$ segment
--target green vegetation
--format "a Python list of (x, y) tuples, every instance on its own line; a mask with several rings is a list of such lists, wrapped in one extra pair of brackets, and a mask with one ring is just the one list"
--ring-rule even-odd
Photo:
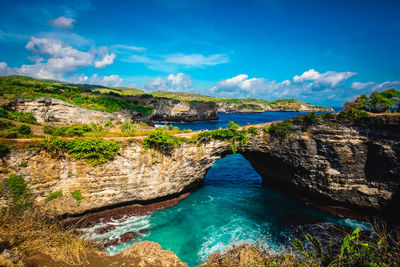
[(108, 121), (103, 125), (106, 127), (110, 128), (114, 128), (114, 125), (112, 121)]
[(34, 124), (38, 121), (36, 120), (35, 116), (31, 113), (29, 113), (14, 111), (10, 111), (6, 110), (2, 107), (0, 107), (0, 117), (25, 123)]
[(400, 92), (392, 88), (381, 92), (376, 91), (371, 93), (369, 97), (367, 95), (363, 94), (356, 98), (354, 101), (345, 103), (345, 111), (351, 109), (362, 110), (369, 111), (374, 113), (389, 112), (395, 111), (400, 112)]
[(25, 162), (21, 162), (19, 166), (21, 167), (25, 167), (23, 168), (27, 167), (27, 162), (23, 161)]
[(0, 130), (3, 130), (8, 129), (14, 126), (15, 126), (15, 125), (8, 121), (6, 121), (0, 120)]
[(399, 240), (395, 241), (389, 239), (385, 236), (380, 234), (377, 241), (371, 242), (361, 241), (359, 233), (361, 229), (357, 228), (350, 234), (346, 235), (342, 242), (339, 253), (333, 253), (331, 249), (324, 251), (322, 246), (318, 238), (307, 235), (306, 238), (313, 249), (305, 249), (304, 245), (297, 239), (294, 240), (293, 245), (296, 251), (302, 255), (304, 259), (318, 263), (319, 266), (397, 266), (400, 262)]
[(0, 137), (9, 138), (33, 137), (32, 136), (32, 131), (29, 125), (21, 124), (20, 125), (13, 127), (10, 128), (0, 135)]
[(2, 143), (0, 143), (0, 158), (2, 158), (7, 155), (10, 151), (10, 148), (4, 144)]
[(253, 137), (259, 133), (259, 129), (255, 128), (257, 127), (251, 126), (253, 127), (249, 127), (247, 130), (247, 132), (251, 134), (252, 138)]
[(7, 180), (7, 188), (9, 189), (13, 202), (13, 209), (18, 212), (22, 212), (26, 210), (27, 209), (29, 204), (30, 204), (29, 197), (30, 196), (29, 191), (23, 177), (18, 175), (12, 174), (11, 174)]
[(44, 202), (46, 203), (50, 201), (59, 197), (63, 196), (63, 194), (61, 190), (58, 191), (54, 192), (53, 192), (48, 195), (45, 199)]
[(85, 133), (96, 132), (97, 130), (97, 126), (93, 127), (92, 125), (82, 124), (73, 124), (75, 125), (67, 126), (63, 126), (59, 127), (49, 126), (47, 125), (43, 126), (43, 130), (45, 134), (49, 134), (55, 136), (75, 137), (76, 136), (80, 137), (84, 136)]
[(121, 131), (121, 135), (124, 136), (134, 136), (136, 132), (136, 126), (128, 122), (123, 122), (120, 127)]
[(173, 152), (173, 150), (177, 147), (183, 142), (188, 140), (184, 138), (180, 138), (173, 136), (166, 132), (161, 129), (157, 129), (157, 130), (151, 133), (148, 137), (143, 140), (143, 146), (146, 150), (147, 149), (151, 148), (159, 151), (164, 154), (169, 155)]
[(280, 138), (284, 138), (293, 131), (293, 126), (291, 122), (287, 120), (284, 120), (284, 121), (272, 123), (270, 126), (265, 126), (264, 129), (266, 132), (270, 133), (270, 135)]
[(375, 227), (373, 238), (361, 238), (359, 228), (355, 229), (351, 234), (347, 234), (339, 244), (328, 243), (323, 246), (317, 237), (306, 235), (307, 247), (300, 240), (295, 239), (293, 243), (294, 251), (285, 251), (278, 253), (270, 253), (269, 249), (259, 244), (245, 244), (233, 245), (232, 248), (222, 253), (218, 252), (210, 255), (208, 261), (202, 265), (206, 267), (213, 266), (217, 267), (230, 266), (267, 266), (271, 267), (290, 266), (342, 267), (350, 266), (353, 267), (390, 266), (399, 266), (400, 262), (400, 234), (398, 230), (393, 230), (389, 233), (385, 232), (386, 226), (382, 223), (383, 226)]
[(71, 155), (77, 159), (84, 159), (90, 164), (94, 166), (105, 162), (109, 160), (113, 159), (120, 149), (120, 144), (116, 141), (107, 141), (103, 139), (99, 138), (95, 139), (77, 139), (70, 141), (66, 140), (56, 137), (52, 137), (41, 142), (41, 148), (49, 152), (66, 152)]
[(79, 204), (81, 200), (82, 201), (84, 198), (82, 195), (80, 190), (76, 190), (71, 194), (72, 198), (74, 198)]
[(347, 109), (341, 112), (340, 112), (339, 116), (348, 120), (351, 122), (355, 122), (359, 121), (363, 118), (368, 116), (368, 113), (362, 110), (357, 109), (353, 108), (349, 108), (351, 109)]

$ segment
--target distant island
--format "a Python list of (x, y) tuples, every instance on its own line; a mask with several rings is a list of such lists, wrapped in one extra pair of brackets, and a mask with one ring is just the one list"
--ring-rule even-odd
[[(68, 114), (70, 118), (69, 123), (80, 123), (101, 122), (116, 119), (122, 122), (127, 121), (187, 121), (214, 120), (218, 119), (218, 113), (280, 111), (323, 112), (333, 112), (332, 108), (313, 105), (301, 102), (295, 99), (281, 99), (270, 101), (251, 98), (244, 99), (224, 98), (213, 97), (196, 94), (167, 91), (158, 91), (147, 93), (140, 89), (121, 87), (107, 87), (98, 85), (76, 84), (52, 80), (41, 80), (23, 76), (12, 75), (0, 77), (0, 105), (16, 111), (31, 112), (41, 121), (58, 122), (64, 120), (59, 117)], [(103, 113), (92, 113), (93, 120), (78, 119), (74, 120), (74, 116), (82, 116), (77, 107)], [(105, 113), (113, 113), (111, 117)]]

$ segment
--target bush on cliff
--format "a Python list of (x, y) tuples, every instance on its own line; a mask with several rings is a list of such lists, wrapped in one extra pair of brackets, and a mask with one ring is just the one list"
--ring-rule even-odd
[(340, 111), (339, 117), (343, 118), (351, 122), (356, 122), (361, 120), (362, 118), (367, 117), (368, 117), (368, 113), (362, 110), (354, 109), (356, 108), (353, 108), (345, 110), (341, 112)]
[(264, 127), (264, 130), (270, 134), (272, 136), (274, 136), (280, 138), (284, 138), (293, 131), (293, 126), (291, 122), (287, 120), (284, 120), (284, 121), (272, 123), (271, 125)]
[(179, 138), (171, 135), (161, 129), (158, 129), (150, 134), (150, 135), (143, 140), (143, 147), (146, 149), (151, 148), (159, 151), (164, 154), (168, 154), (167, 155), (171, 154), (173, 150), (186, 140), (187, 139), (181, 138)]
[(71, 155), (77, 159), (84, 159), (90, 164), (94, 166), (105, 162), (109, 160), (113, 159), (120, 149), (120, 144), (116, 141), (107, 141), (101, 138), (93, 139), (77, 139), (70, 141), (66, 140), (56, 137), (52, 137), (49, 139), (45, 139), (41, 144), (41, 148), (47, 151), (52, 152), (66, 152)]

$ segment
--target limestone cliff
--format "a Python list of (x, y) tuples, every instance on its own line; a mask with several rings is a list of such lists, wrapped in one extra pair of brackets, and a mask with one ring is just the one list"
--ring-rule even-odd
[[(334, 203), (359, 209), (364, 208), (376, 210), (393, 209), (399, 203), (400, 167), (400, 116), (384, 115), (366, 118), (355, 125), (336, 119), (327, 122), (320, 118), (311, 126), (307, 128), (293, 121), (294, 130), (284, 139), (274, 137), (260, 127), (260, 133), (252, 138), (247, 144), (239, 146), (238, 150), (252, 165), (266, 183), (278, 184), (282, 188), (307, 196), (310, 200)], [(58, 214), (78, 214), (89, 210), (100, 209), (137, 201), (152, 200), (181, 193), (194, 187), (203, 179), (206, 172), (216, 160), (231, 152), (230, 143), (222, 141), (211, 141), (199, 147), (194, 144), (184, 143), (169, 156), (151, 150), (145, 151), (140, 142), (125, 142), (118, 156), (103, 165), (94, 167), (81, 160), (75, 160), (68, 155), (60, 155), (56, 157), (34, 148), (14, 149), (0, 163), (2, 183), (12, 173), (22, 175), (32, 190), (36, 204), (45, 208), (55, 208)], [(62, 190), (64, 196), (45, 203), (46, 196), (58, 190)], [(79, 203), (70, 196), (74, 190), (80, 190), (84, 198)], [(0, 201), (4, 206), (11, 201), (4, 195)], [(21, 162), (27, 162), (27, 167), (21, 167)]]
[(38, 122), (51, 122), (63, 124), (79, 123), (84, 124), (88, 124), (92, 122), (97, 123), (104, 123), (108, 121), (119, 122), (131, 122), (143, 117), (140, 112), (125, 111), (119, 112), (109, 113), (98, 111), (85, 109), (63, 101), (58, 99), (46, 97), (34, 98), (36, 99), (20, 98), (9, 103), (6, 108), (10, 110), (24, 112), (31, 112), (36, 118)]
[(215, 102), (197, 102), (189, 104), (185, 102), (172, 99), (158, 99), (150, 102), (149, 104), (153, 106), (155, 109), (151, 118), (152, 120), (161, 121), (184, 121), (186, 122), (204, 120), (218, 120), (216, 104)]
[(248, 104), (225, 102), (217, 102), (217, 111), (221, 113), (254, 113), (272, 111), (295, 112), (333, 112), (334, 110), (329, 107), (319, 107), (303, 103), (296, 101), (295, 103), (296, 105), (291, 106), (288, 104), (285, 106), (273, 105), (269, 105), (260, 103), (252, 104)]

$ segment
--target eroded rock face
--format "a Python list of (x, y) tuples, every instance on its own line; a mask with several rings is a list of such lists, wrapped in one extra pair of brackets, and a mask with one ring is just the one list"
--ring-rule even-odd
[(253, 113), (271, 111), (297, 112), (333, 112), (334, 110), (328, 107), (324, 108), (321, 108), (313, 106), (308, 106), (301, 104), (296, 108), (290, 110), (281, 108), (275, 107), (274, 108), (269, 105), (259, 103), (255, 104), (244, 104), (240, 103), (222, 102), (218, 102), (217, 105), (217, 111), (221, 113)]
[(29, 99), (22, 98), (14, 101), (7, 105), (7, 108), (11, 110), (23, 112), (32, 112), (37, 119), (38, 122), (51, 122), (63, 124), (69, 124), (73, 123), (88, 124), (92, 122), (101, 124), (108, 121), (119, 122), (131, 122), (140, 119), (143, 115), (139, 112), (123, 111), (119, 112), (109, 113), (81, 108), (69, 103), (57, 99), (46, 97), (39, 97), (41, 98)]
[(152, 118), (153, 120), (164, 121), (183, 121), (187, 122), (191, 121), (208, 120), (218, 120), (216, 104), (215, 102), (201, 102), (197, 103), (189, 104), (185, 102), (171, 99), (157, 99), (152, 105), (155, 110), (153, 113)]
[(130, 257), (135, 259), (139, 259), (138, 266), (160, 266), (167, 267), (171, 266), (178, 267), (185, 267), (188, 265), (182, 262), (173, 252), (168, 249), (164, 251), (159, 244), (155, 242), (149, 241), (144, 241), (142, 242), (133, 244), (133, 245), (123, 252), (119, 254), (124, 257)]
[[(294, 131), (283, 139), (275, 138), (260, 128), (260, 133), (249, 140), (247, 144), (238, 146), (238, 150), (252, 165), (266, 183), (274, 183), (285, 189), (307, 196), (310, 200), (338, 203), (343, 206), (381, 210), (399, 208), (400, 162), (400, 116), (379, 116), (367, 118), (356, 127), (338, 121), (326, 122), (321, 118), (312, 126), (305, 128), (301, 125), (294, 125)], [(54, 209), (57, 215), (76, 214), (95, 209), (99, 209), (136, 201), (145, 201), (173, 195), (189, 190), (201, 182), (206, 172), (217, 159), (231, 153), (230, 142), (211, 141), (199, 147), (194, 144), (184, 143), (169, 156), (148, 150), (144, 151), (140, 142), (124, 143), (118, 156), (102, 165), (94, 167), (81, 160), (75, 160), (68, 155), (51, 155), (33, 148), (12, 150), (0, 163), (2, 183), (10, 174), (15, 173), (24, 177), (33, 192), (35, 203), (45, 209)], [(62, 189), (64, 196), (45, 203), (44, 199), (51, 193)], [(79, 203), (70, 196), (76, 190), (80, 190), (84, 199)], [(0, 200), (0, 204), (5, 205), (11, 201), (4, 196)], [(27, 167), (20, 167), (21, 162), (27, 162)]]

